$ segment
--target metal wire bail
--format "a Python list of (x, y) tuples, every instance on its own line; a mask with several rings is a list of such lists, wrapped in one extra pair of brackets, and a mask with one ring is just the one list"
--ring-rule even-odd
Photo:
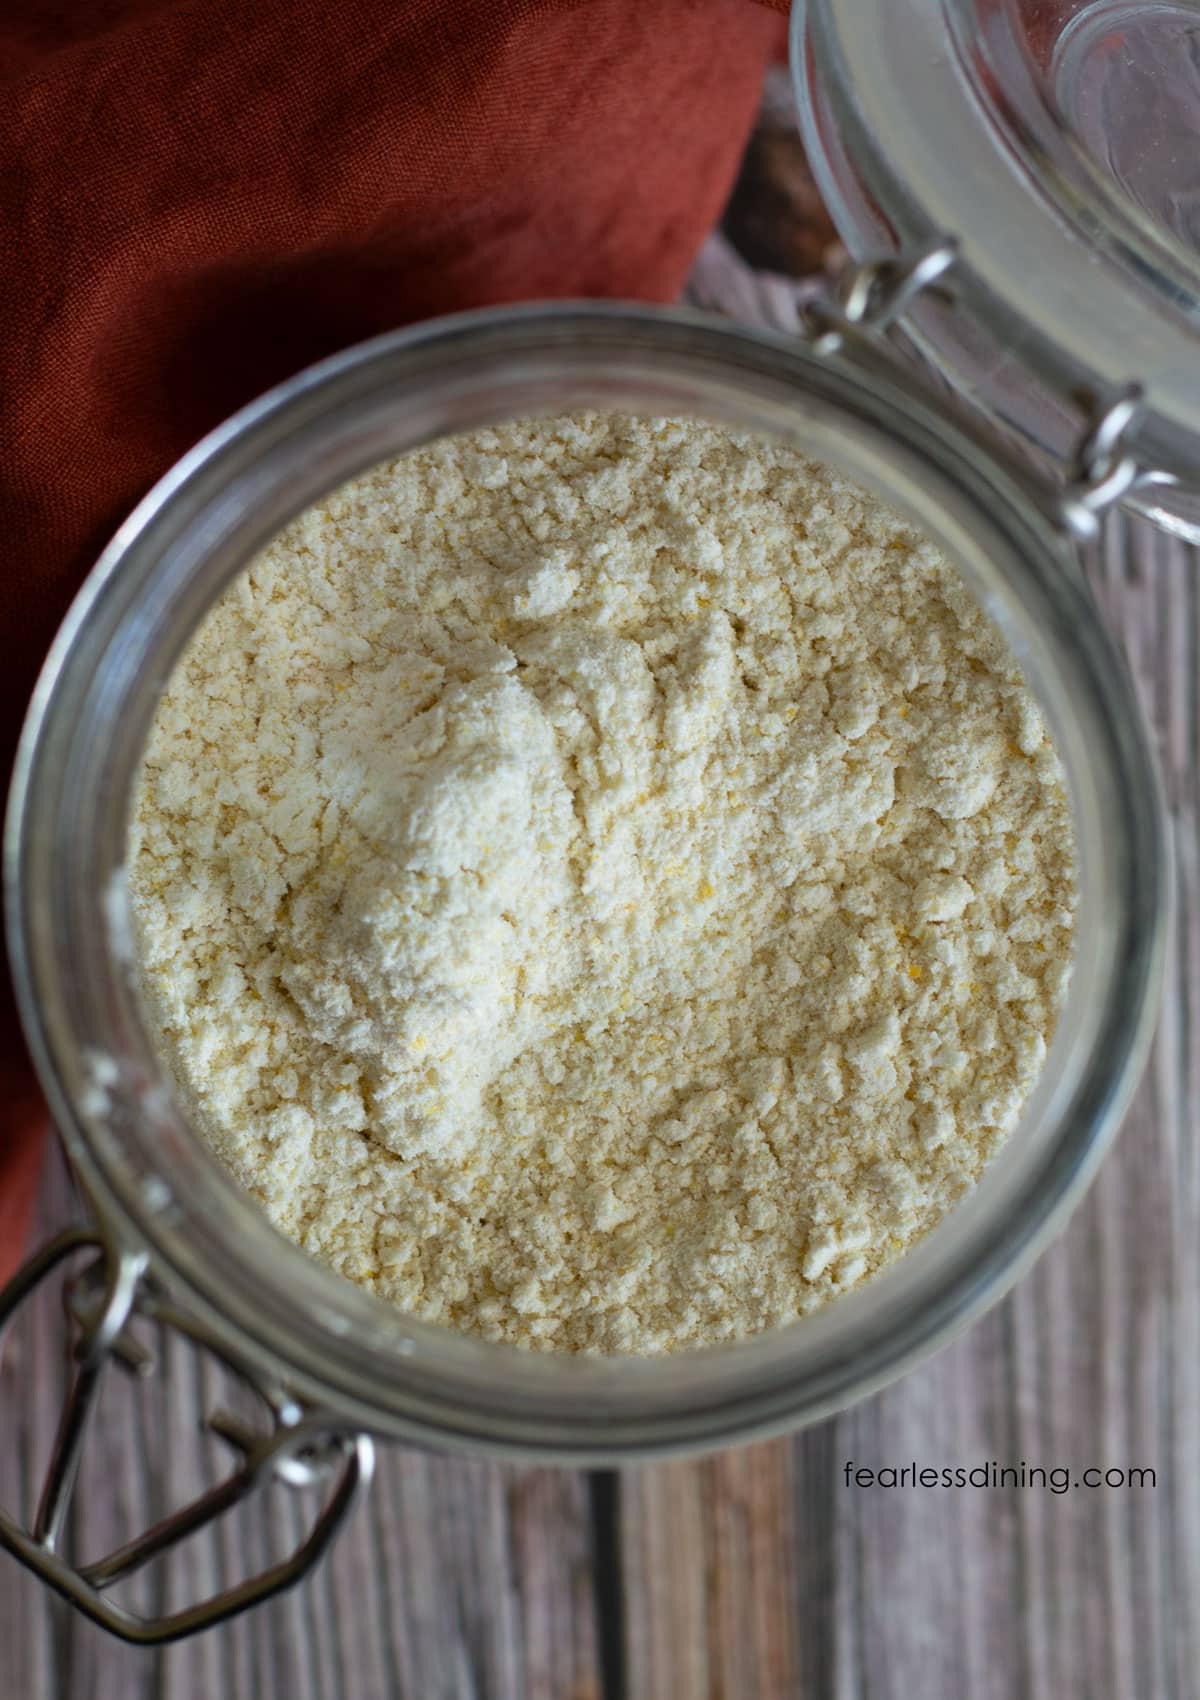
[[(29, 1259), (0, 1293), (0, 1336), (17, 1307), (58, 1268), (80, 1253), (93, 1254), (64, 1287), (64, 1310), (76, 1336), (72, 1347), (73, 1371), (31, 1528), (0, 1507), (0, 1545), (98, 1624), (123, 1639), (140, 1644), (169, 1642), (211, 1627), (293, 1585), (321, 1558), (374, 1467), (373, 1443), (367, 1435), (342, 1433), (281, 1391), (261, 1387), (199, 1324), (178, 1310), (146, 1280), (146, 1257), (123, 1248), (98, 1231), (75, 1227), (56, 1236)], [(57, 1550), (77, 1477), (89, 1419), (109, 1360), (139, 1376), (153, 1368), (153, 1356), (126, 1328), (135, 1312), (177, 1331), (218, 1357), (258, 1395), (270, 1414), (270, 1425), (265, 1431), (216, 1411), (207, 1424), (240, 1456), (232, 1473), (167, 1518), (96, 1561), (80, 1566)], [(164, 1553), (272, 1480), (302, 1487), (332, 1477), (333, 1489), (306, 1536), (286, 1558), (239, 1584), (183, 1610), (153, 1618), (142, 1617), (105, 1595), (106, 1589)]]
[(1106, 401), (1090, 392), (1083, 399), (1092, 417), (1072, 460), (1059, 503), (1061, 518), (1072, 535), (1085, 540), (1095, 536), (1102, 513), (1135, 489), (1146, 485), (1175, 482), (1168, 474), (1143, 468), (1127, 444), (1127, 436), (1144, 411), (1144, 392), (1141, 383), (1129, 382)]
[(960, 249), (956, 237), (940, 236), (913, 250), (849, 265), (839, 277), (831, 300), (819, 300), (810, 306), (808, 316), (816, 331), (812, 346), (820, 355), (832, 355), (840, 348), (850, 327), (872, 332), (883, 332), (904, 314), (916, 296), (939, 281), (955, 263)]

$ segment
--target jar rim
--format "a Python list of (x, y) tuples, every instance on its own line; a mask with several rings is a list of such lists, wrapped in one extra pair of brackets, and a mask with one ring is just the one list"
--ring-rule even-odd
[[(123, 525), (72, 606), (37, 687), (18, 756), (4, 847), (9, 941), (22, 1018), (58, 1127), (101, 1213), (125, 1242), (149, 1248), (154, 1272), (235, 1356), (336, 1418), (396, 1437), (581, 1460), (720, 1445), (816, 1419), (883, 1384), (959, 1329), (1004, 1291), (1042, 1246), (1092, 1173), (1128, 1099), (1149, 1038), (1166, 931), (1167, 866), (1154, 766), (1128, 678), (1062, 542), (1022, 478), (927, 401), (845, 351), (831, 360), (799, 344), (683, 310), (572, 303), (487, 311), (402, 330), (333, 356), (243, 410), (183, 458)], [(137, 995), (121, 874), (133, 781), (159, 692), (190, 633), (226, 583), (298, 511), (369, 464), (455, 430), (586, 405), (636, 413), (677, 411), (782, 438), (877, 488), (944, 544), (1004, 628), (1049, 715), (1067, 766), (1085, 859), (1086, 996), (1072, 992), (1045, 1078), (1019, 1128), (972, 1198), (886, 1274), (806, 1319), (747, 1342), (668, 1358), (578, 1360), (487, 1344), (407, 1317), (316, 1263), (276, 1232), (192, 1131), (154, 1052)]]

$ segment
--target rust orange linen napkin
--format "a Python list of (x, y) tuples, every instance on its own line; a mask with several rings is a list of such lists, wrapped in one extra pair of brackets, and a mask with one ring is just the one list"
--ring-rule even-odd
[[(6, 790), (13, 749), (38, 666), (72, 595), (109, 535), (143, 492), (197, 438), (256, 393), (333, 350), (404, 322), (478, 305), (557, 296), (673, 297), (730, 187), (781, 19), (747, 0), (255, 0), (8, 0), (0, 15), (0, 786)], [(45, 1117), (18, 1031), (6, 965), (0, 963), (0, 1280), (21, 1254)]]

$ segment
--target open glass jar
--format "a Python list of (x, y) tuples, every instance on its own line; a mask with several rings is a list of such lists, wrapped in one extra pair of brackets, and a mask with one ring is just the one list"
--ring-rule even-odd
[[(1119, 1121), (1150, 1035), (1168, 902), (1164, 838), (1152, 758), (1129, 682), (1079, 574), (1071, 540), (1103, 498), (1106, 466), (1060, 493), (918, 385), (864, 324), (886, 315), (942, 263), (928, 258), (905, 272), (860, 272), (839, 308), (817, 311), (803, 339), (757, 334), (691, 312), (574, 305), (483, 312), (393, 334), (325, 361), (243, 411), (179, 463), (125, 523), (81, 592), (48, 659), (25, 729), (9, 815), (6, 857), (8, 922), (23, 1018), (53, 1113), (100, 1224), (98, 1233), (64, 1237), (35, 1258), (0, 1303), (0, 1319), (57, 1260), (85, 1250), (96, 1262), (77, 1302), (80, 1367), (38, 1516), (29, 1530), (0, 1515), (0, 1541), (100, 1622), (133, 1639), (160, 1639), (206, 1625), (293, 1580), (322, 1547), (370, 1463), (370, 1436), (581, 1463), (725, 1444), (815, 1419), (874, 1389), (944, 1341), (1000, 1295), (1045, 1242), (1091, 1175)], [(809, 1319), (743, 1344), (664, 1359), (573, 1359), (522, 1353), (412, 1321), (313, 1262), (275, 1231), (225, 1174), (189, 1125), (154, 1050), (137, 995), (122, 871), (132, 788), (156, 701), (190, 634), (230, 579), (300, 510), (365, 467), (436, 437), (505, 419), (586, 408), (703, 418), (785, 440), (873, 489), (938, 541), (1007, 636), (1045, 713), (1067, 772), (1082, 868), (1077, 958), (1071, 992), (1045, 1071), (1017, 1130), (974, 1194), (891, 1271)], [(295, 1558), (239, 1592), (147, 1624), (112, 1603), (107, 1587), (186, 1530), (179, 1523), (84, 1571), (58, 1555), (55, 1544), (94, 1385), (133, 1308), (194, 1335), (261, 1390), (274, 1417), (267, 1435), (243, 1438), (238, 1494), (270, 1474), (306, 1479), (324, 1463), (341, 1471), (329, 1508)], [(229, 1495), (182, 1514), (188, 1529), (220, 1511)], [(1092, 435), (1111, 460), (1112, 415)]]

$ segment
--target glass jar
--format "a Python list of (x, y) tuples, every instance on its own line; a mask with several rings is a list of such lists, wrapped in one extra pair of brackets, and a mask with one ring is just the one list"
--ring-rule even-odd
[[(95, 1375), (134, 1307), (202, 1339), (263, 1392), (273, 1413), (272, 1434), (245, 1449), (258, 1475), (304, 1473), (331, 1459), (341, 1472), (331, 1511), (309, 1543), (317, 1551), (369, 1463), (369, 1434), (424, 1445), (590, 1463), (740, 1442), (824, 1416), (897, 1376), (992, 1304), (1044, 1245), (1094, 1171), (1131, 1092), (1151, 1031), (1169, 895), (1162, 815), (1150, 749), (1127, 675), (1082, 580), (1069, 533), (1089, 521), (1089, 485), (1063, 496), (920, 387), (861, 322), (880, 314), (879, 274), (863, 274), (846, 296), (853, 310), (818, 313), (805, 339), (758, 334), (687, 311), (568, 305), (477, 313), (396, 333), (344, 353), (297, 377), (239, 414), (182, 460), (123, 525), (71, 609), (41, 676), (21, 747), (6, 836), (8, 922), (22, 1014), (53, 1114), (101, 1228), (47, 1248), (8, 1292), (0, 1317), (60, 1258), (85, 1247), (98, 1261), (81, 1307), (81, 1368), (40, 1516), (32, 1531), (0, 1518), (0, 1540), (101, 1622), (142, 1640), (183, 1633), (230, 1610), (225, 1598), (171, 1619), (142, 1625), (104, 1597), (122, 1562), (81, 1573), (55, 1554), (52, 1535), (66, 1495)], [(1082, 865), (1077, 955), (1071, 990), (1043, 1076), (1009, 1143), (972, 1195), (916, 1249), (880, 1277), (802, 1322), (737, 1345), (659, 1359), (556, 1357), (488, 1344), (410, 1319), (309, 1259), (270, 1225), (193, 1133), (158, 1060), (137, 999), (123, 866), (131, 791), (157, 699), (190, 634), (231, 578), (296, 513), (363, 468), (450, 431), (581, 407), (693, 416), (780, 438), (839, 467), (900, 509), (944, 548), (1008, 638), (1046, 715), (1067, 773)], [(235, 1609), (293, 1579), (274, 1571), (231, 1604)]]

